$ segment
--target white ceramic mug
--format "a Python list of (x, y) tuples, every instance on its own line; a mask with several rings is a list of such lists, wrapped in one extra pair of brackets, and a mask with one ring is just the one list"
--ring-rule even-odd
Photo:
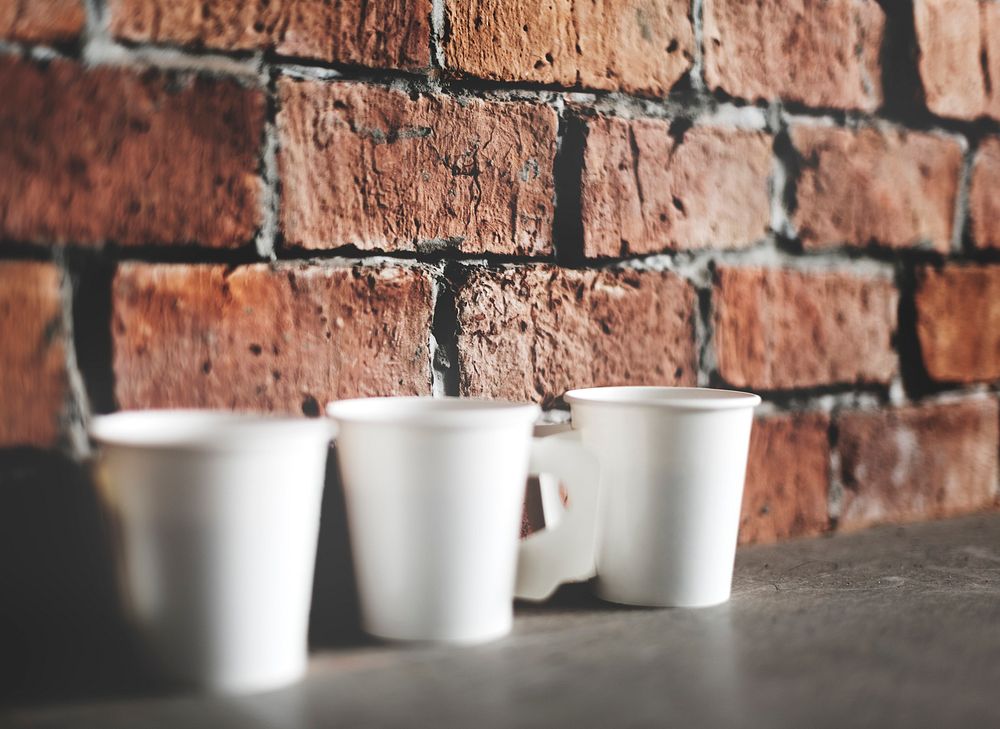
[(203, 411), (135, 411), (95, 417), (90, 434), (100, 447), (96, 478), (116, 536), (123, 596), (131, 617), (168, 677), (209, 691), (246, 691), (270, 689), (295, 681), (304, 674), (307, 658), (307, 635), (320, 509), (331, 430), (329, 421), (262, 417)]
[(596, 590), (603, 599), (629, 605), (696, 607), (725, 603), (730, 595), (742, 497), (754, 408), (761, 402), (756, 394), (701, 388), (641, 387), (609, 387), (574, 390), (564, 395), (572, 410), (572, 424), (584, 443), (599, 459), (601, 476), (596, 539)]
[[(593, 545), (597, 484), (596, 462), (572, 434), (532, 440), (532, 428), (540, 410), (534, 405), (449, 398), (404, 398), (349, 399), (329, 404), (327, 412), (338, 424), (337, 444), (365, 631), (387, 639), (480, 642), (503, 636), (511, 630), (515, 580), (519, 595), (536, 599), (546, 598), (562, 581), (584, 578), (593, 573)], [(528, 472), (556, 474), (568, 489), (572, 507), (556, 528), (529, 536), (519, 544), (520, 521)]]

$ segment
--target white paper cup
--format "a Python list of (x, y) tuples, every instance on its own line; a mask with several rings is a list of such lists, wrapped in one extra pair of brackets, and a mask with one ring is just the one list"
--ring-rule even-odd
[[(337, 444), (365, 630), (386, 639), (475, 643), (501, 637), (511, 630), (513, 593), (541, 600), (565, 580), (589, 576), (593, 570), (592, 540), (597, 481), (595, 462), (573, 435), (532, 440), (532, 426), (540, 410), (535, 405), (450, 398), (379, 398), (333, 402), (326, 409), (339, 426)], [(566, 483), (574, 506), (557, 528), (518, 541), (526, 479), (529, 473), (554, 473)]]
[(631, 605), (695, 607), (725, 603), (730, 593), (753, 411), (761, 399), (755, 394), (700, 388), (640, 387), (610, 387), (573, 390), (564, 395), (571, 407), (573, 427), (581, 433), (584, 444), (599, 458), (601, 473), (596, 548), (597, 592), (604, 600)]
[(240, 692), (275, 688), (299, 679), (306, 668), (308, 623), (322, 492), (331, 431), (328, 421), (258, 417), (206, 411), (134, 411), (95, 418), (90, 433), (100, 448), (96, 477), (113, 528), (124, 600), (129, 614), (168, 678), (209, 691)]

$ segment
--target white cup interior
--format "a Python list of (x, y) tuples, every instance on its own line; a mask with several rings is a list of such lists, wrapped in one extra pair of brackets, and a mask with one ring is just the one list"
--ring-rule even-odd
[(194, 449), (201, 450), (205, 449), (239, 447), (258, 448), (262, 439), (284, 436), (297, 437), (316, 435), (318, 430), (330, 431), (328, 421), (300, 418), (261, 415), (209, 410), (147, 410), (143, 411), (124, 411), (96, 417), (92, 422), (89, 431), (93, 440), (102, 445), (141, 448)]
[(565, 401), (571, 405), (579, 404), (617, 406), (632, 406), (700, 410), (720, 410), (756, 407), (762, 401), (758, 395), (746, 392), (709, 388), (652, 386), (622, 386), (620, 387), (600, 387), (570, 390), (564, 396)]
[(499, 400), (486, 400), (451, 397), (438, 398), (426, 397), (386, 397), (341, 400), (329, 403), (326, 408), (327, 414), (335, 420), (342, 423), (393, 424), (427, 427), (490, 427), (534, 422), (540, 413), (538, 405)]

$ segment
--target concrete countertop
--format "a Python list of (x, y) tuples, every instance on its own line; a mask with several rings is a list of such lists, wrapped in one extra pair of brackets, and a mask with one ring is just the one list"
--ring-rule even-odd
[(654, 610), (621, 608), (596, 601), (582, 585), (565, 588), (545, 606), (518, 605), (514, 634), (502, 641), (470, 648), (384, 646), (370, 643), (314, 653), (308, 679), (284, 691), (234, 698), (216, 698), (185, 695), (144, 695), (22, 707), (0, 714), (0, 725), (7, 727), (281, 727), (558, 727), (727, 726), (750, 727), (885, 727), (1000, 726), (1000, 515), (994, 514), (905, 527), (884, 527), (857, 534), (743, 549), (738, 556), (733, 598), (728, 605), (700, 610)]

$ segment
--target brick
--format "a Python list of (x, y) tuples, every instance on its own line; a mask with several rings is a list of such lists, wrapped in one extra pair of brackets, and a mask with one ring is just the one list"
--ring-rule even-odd
[(496, 80), (521, 81), (619, 91), (658, 97), (665, 96), (693, 65), (694, 37), (687, 0), (508, 0), (445, 0), (450, 31), (445, 47), (446, 67), (454, 73)]
[(165, 43), (231, 51), (272, 50), (282, 55), (313, 58), (342, 64), (409, 69), (429, 67), (430, 63), (430, 0), (381, 0), (375, 3), (353, 2), (302, 2), (298, 0), (275, 0), (251, 3), (233, 0), (109, 0), (108, 12), (112, 34), (121, 39), (138, 42)]
[(570, 388), (605, 385), (693, 385), (696, 381), (697, 351), (694, 338), (694, 320), (697, 304), (694, 289), (674, 273), (658, 272), (564, 270), (544, 265), (500, 270), (474, 269), (457, 295), (459, 380), (461, 395), (536, 401), (548, 405)]
[(68, 396), (68, 380), (66, 370), (66, 338), (62, 323), (59, 271), (50, 263), (8, 261), (0, 263), (0, 331), (4, 331), (3, 346), (0, 352), (0, 447), (21, 446), (50, 446), (56, 442), (62, 430)]
[(521, 518), (520, 535), (522, 539), (544, 528), (545, 524), (544, 513), (541, 497), (539, 478), (535, 476), (529, 476)]
[(981, 58), (985, 57), (986, 71), (989, 81), (989, 94), (986, 105), (986, 114), (995, 119), (1000, 119), (1000, 89), (997, 85), (1000, 74), (1000, 6), (995, 1), (981, 4), (982, 15)]
[(755, 420), (751, 440), (739, 535), (739, 543), (768, 543), (793, 537), (817, 535), (827, 530), (830, 452), (828, 432), (830, 423), (829, 417), (822, 413), (799, 413), (760, 417)]
[(1000, 249), (1000, 197), (997, 193), (1000, 188), (1000, 137), (989, 137), (982, 142), (976, 154), (972, 174), (969, 205), (973, 243), (980, 248)]
[(805, 248), (812, 249), (843, 245), (859, 247), (875, 245), (891, 248), (926, 247), (946, 253), (951, 245), (955, 205), (963, 159), (963, 148), (957, 141), (934, 134), (867, 128), (858, 131), (821, 126), (795, 126), (791, 132), (792, 141), (802, 161), (796, 188), (797, 204), (793, 220)]
[(720, 267), (714, 289), (715, 313), (715, 341), (719, 374), (733, 386), (776, 390), (845, 383), (887, 383), (897, 371), (897, 360), (891, 344), (895, 330), (898, 295), (891, 281), (837, 272), (806, 272), (776, 269)]
[(668, 121), (603, 118), (587, 122), (581, 197), (584, 254), (589, 257), (612, 256), (701, 248), (743, 248), (766, 236), (770, 220), (769, 183), (772, 162), (771, 139), (766, 133), (725, 128), (697, 127), (687, 130), (679, 140), (671, 136)]
[(242, 88), (234, 82), (203, 79), (184, 81), (153, 71), (140, 75), (122, 69), (106, 67), (87, 70), (67, 61), (53, 61), (45, 67), (7, 57), (0, 60), (0, 169), (0, 236), (22, 241), (91, 244), (197, 244), (214, 247), (234, 247), (249, 244), (260, 220), (258, 158), (264, 124), (265, 102), (262, 92)]
[(749, 101), (782, 99), (815, 107), (875, 111), (883, 102), (879, 57), (886, 17), (875, 0), (829, 0), (822, 2), (775, 0), (704, 0), (704, 64), (706, 81), (710, 88)]
[(997, 483), (998, 410), (996, 401), (983, 399), (872, 412), (847, 413), (838, 418), (838, 449), (840, 453), (844, 492), (839, 525), (843, 529), (854, 529), (882, 522), (902, 522), (952, 516), (992, 506)]
[(27, 2), (20, 0), (0, 0), (0, 38), (25, 43), (64, 43), (76, 39), (83, 30), (85, 22), (85, 14), (82, 0), (31, 0)]
[(919, 52), (919, 72), (927, 108), (940, 116), (970, 120), (983, 116), (1000, 117), (1000, 89), (996, 88), (996, 81), (1000, 76), (1000, 5), (992, 1), (964, 0), (914, 0), (914, 22)]
[(287, 243), (309, 249), (352, 245), (365, 250), (441, 250), (525, 255), (550, 254), (554, 191), (552, 174), (558, 118), (551, 107), (526, 102), (491, 102), (434, 95), (413, 99), (403, 92), (353, 83), (298, 82), (285, 78), (278, 83), (281, 107), (277, 120), (280, 138), (279, 164), (282, 181), (282, 225)]
[(967, 382), (1000, 380), (1000, 265), (985, 266), (947, 266), (941, 270), (926, 268), (919, 273), (916, 296), (917, 331), (926, 370), (933, 379), (946, 382)]
[(283, 265), (275, 268), (260, 264), (229, 269), (220, 265), (154, 265), (122, 264), (114, 280), (112, 333), (116, 399), (122, 408), (194, 407), (318, 414), (330, 400), (358, 396), (430, 394), (429, 330), (432, 308), (430, 279), (416, 268)]

